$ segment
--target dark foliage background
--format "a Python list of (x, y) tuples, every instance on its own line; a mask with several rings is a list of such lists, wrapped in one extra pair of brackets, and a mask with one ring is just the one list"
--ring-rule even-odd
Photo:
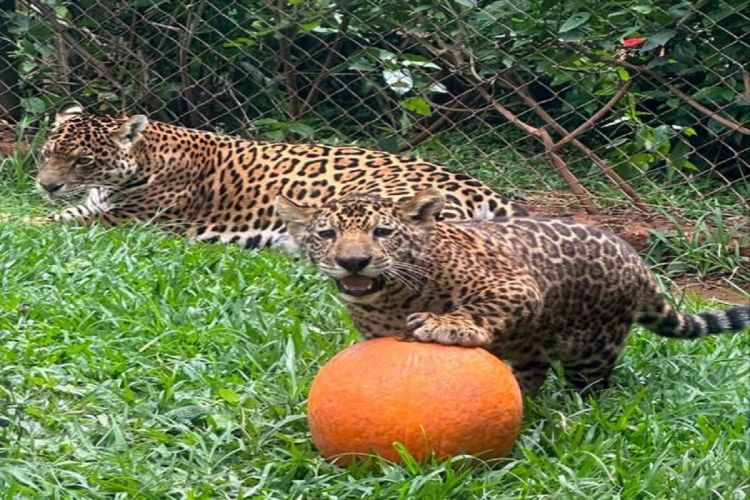
[(357, 143), (393, 151), (410, 151), (493, 180), (501, 188), (521, 197), (567, 196), (591, 213), (617, 205), (649, 210), (654, 206), (685, 211), (683, 200), (718, 200), (732, 212), (747, 214), (750, 170), (750, 2), (741, 0), (709, 1), (615, 0), (557, 2), (552, 0), (350, 1), (259, 1), (237, 0), (180, 2), (155, 0), (115, 1), (1, 0), (0, 118), (42, 128), (51, 110), (72, 97), (98, 112), (145, 112), (154, 119), (272, 140)]

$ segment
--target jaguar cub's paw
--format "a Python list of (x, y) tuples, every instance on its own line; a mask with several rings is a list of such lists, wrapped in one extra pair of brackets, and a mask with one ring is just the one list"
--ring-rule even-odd
[(415, 313), (407, 316), (407, 327), (413, 338), (423, 342), (432, 342), (449, 345), (474, 346), (485, 346), (490, 344), (491, 336), (487, 331), (475, 325), (471, 319), (462, 316), (440, 315), (432, 313)]

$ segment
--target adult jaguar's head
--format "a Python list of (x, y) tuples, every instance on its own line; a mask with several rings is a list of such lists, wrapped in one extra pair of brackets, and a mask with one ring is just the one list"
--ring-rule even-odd
[(57, 112), (52, 130), (42, 149), (42, 162), (37, 175), (37, 184), (50, 195), (74, 194), (96, 187), (117, 187), (127, 183), (134, 175), (138, 167), (133, 151), (141, 139), (148, 122), (147, 116), (140, 115), (114, 117), (110, 116), (97, 116), (84, 113), (82, 107), (75, 102), (62, 106)]
[(401, 203), (396, 203), (367, 195), (350, 195), (318, 208), (303, 207), (281, 196), (276, 199), (276, 212), (285, 223), (288, 231), (315, 265), (334, 280), (349, 301), (366, 302), (374, 299), (389, 281), (399, 281), (410, 288), (425, 277), (419, 259), (423, 243), (444, 204), (444, 196), (437, 189), (428, 189)]

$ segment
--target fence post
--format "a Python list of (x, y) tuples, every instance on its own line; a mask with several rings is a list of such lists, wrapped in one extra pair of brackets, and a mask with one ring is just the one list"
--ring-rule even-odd
[(10, 14), (15, 11), (15, 0), (0, 0), (0, 118), (12, 117), (17, 119), (20, 111), (17, 88), (19, 75), (14, 60), (10, 55), (14, 47), (9, 37), (10, 18)]

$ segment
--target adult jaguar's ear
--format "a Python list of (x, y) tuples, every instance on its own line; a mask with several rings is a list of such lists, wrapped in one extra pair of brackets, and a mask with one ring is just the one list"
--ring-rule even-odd
[(126, 119), (117, 130), (115, 133), (115, 140), (123, 147), (127, 148), (131, 146), (139, 140), (148, 124), (148, 118), (144, 115), (135, 115)]
[(53, 127), (57, 127), (70, 119), (83, 114), (83, 107), (78, 103), (73, 101), (67, 103), (63, 105), (57, 110), (53, 124)]
[(420, 192), (410, 199), (402, 203), (399, 208), (403, 219), (410, 224), (430, 226), (435, 222), (443, 207), (445, 202), (445, 198), (441, 192), (433, 187)]
[(275, 201), (275, 210), (277, 215), (285, 224), (288, 232), (293, 238), (298, 239), (302, 237), (306, 231), (306, 227), (313, 212), (312, 208), (300, 206), (282, 195), (278, 195)]

